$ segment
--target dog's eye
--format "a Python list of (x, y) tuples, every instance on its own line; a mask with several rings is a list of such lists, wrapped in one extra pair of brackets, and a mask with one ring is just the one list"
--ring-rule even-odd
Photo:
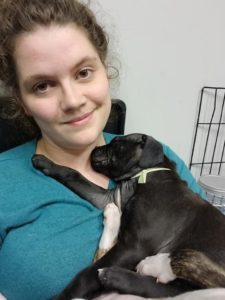
[(147, 138), (147, 136), (146, 135), (142, 135), (141, 145), (143, 148), (146, 142)]
[(146, 135), (142, 135), (142, 141), (145, 142), (146, 142), (147, 136)]

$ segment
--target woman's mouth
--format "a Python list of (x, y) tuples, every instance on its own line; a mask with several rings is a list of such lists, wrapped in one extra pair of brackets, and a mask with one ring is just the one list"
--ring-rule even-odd
[(83, 114), (83, 115), (76, 117), (72, 118), (69, 120), (63, 123), (66, 124), (73, 126), (78, 126), (85, 125), (89, 122), (93, 115), (93, 111), (91, 111), (91, 112)]

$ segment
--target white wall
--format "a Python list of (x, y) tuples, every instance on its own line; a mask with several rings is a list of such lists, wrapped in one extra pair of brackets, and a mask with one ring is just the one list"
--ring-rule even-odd
[(113, 47), (117, 52), (122, 65), (120, 83), (112, 95), (125, 100), (127, 107), (126, 133), (135, 132), (144, 132), (151, 135), (172, 147), (188, 164), (190, 159), (194, 129), (201, 89), (204, 85), (213, 86), (225, 86), (225, 0), (106, 0), (98, 0), (97, 6), (95, 0), (91, 0), (99, 17), (113, 37)]

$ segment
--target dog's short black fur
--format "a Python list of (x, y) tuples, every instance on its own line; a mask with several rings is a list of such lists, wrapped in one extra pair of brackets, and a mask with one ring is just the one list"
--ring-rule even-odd
[[(126, 195), (126, 191), (131, 191), (123, 203), (123, 211), (120, 230), (117, 243), (109, 252), (98, 261), (78, 274), (59, 296), (53, 299), (70, 299), (74, 297), (87, 298), (92, 298), (95, 293), (105, 290), (114, 290), (124, 293), (135, 294), (147, 297), (161, 297), (177, 295), (187, 290), (219, 286), (225, 288), (225, 216), (218, 210), (189, 189), (176, 173), (174, 164), (164, 156), (161, 144), (151, 137), (140, 134), (133, 134), (122, 137), (117, 137), (108, 145), (94, 149), (92, 156), (92, 163), (95, 170), (103, 173), (111, 178), (121, 182), (122, 198)], [(35, 156), (32, 163), (47, 174), (59, 180), (86, 198), (92, 191), (96, 191), (95, 196), (91, 200), (97, 205), (98, 194), (100, 199), (100, 206), (104, 207), (104, 202), (114, 201), (114, 196), (84, 179), (80, 174), (73, 170), (55, 165), (43, 156)], [(134, 272), (136, 265), (145, 257), (154, 255), (160, 252), (166, 252), (171, 254), (171, 263), (173, 271), (179, 279), (167, 284), (156, 283), (155, 279), (149, 276), (142, 276)], [(146, 184), (137, 184), (137, 178), (129, 179), (144, 168), (165, 167), (171, 169), (148, 173)], [(82, 183), (78, 188), (73, 182), (74, 178)], [(99, 277), (98, 272), (100, 268), (105, 268)]]

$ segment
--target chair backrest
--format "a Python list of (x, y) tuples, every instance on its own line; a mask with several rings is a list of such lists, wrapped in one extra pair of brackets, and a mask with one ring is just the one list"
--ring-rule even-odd
[(126, 113), (126, 106), (124, 102), (122, 100), (118, 99), (112, 99), (112, 105), (110, 115), (106, 125), (104, 129), (104, 131), (111, 133), (118, 134), (124, 134), (125, 127)]
[[(0, 117), (0, 151), (1, 152), (5, 151), (9, 149), (17, 146), (38, 136), (33, 132), (28, 132), (23, 123), (19, 119), (15, 119), (11, 120)], [(105, 127), (104, 131), (111, 133), (118, 134), (122, 134), (124, 133), (126, 113), (126, 105), (122, 100), (118, 99), (112, 99), (112, 107), (110, 115), (107, 123)], [(0, 116), (2, 111), (4, 107), (1, 103), (5, 103), (3, 97), (0, 97)]]

